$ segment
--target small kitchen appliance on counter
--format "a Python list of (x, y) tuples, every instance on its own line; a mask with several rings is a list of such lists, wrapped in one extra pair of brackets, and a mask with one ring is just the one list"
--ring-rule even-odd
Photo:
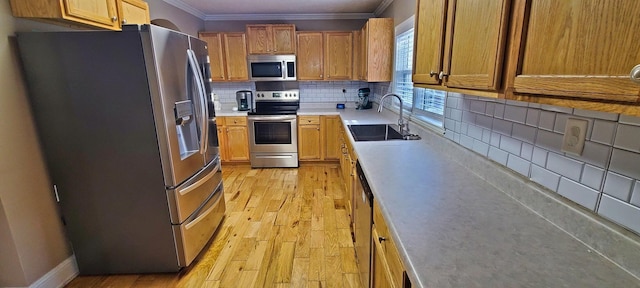
[(236, 92), (236, 96), (238, 111), (248, 111), (253, 109), (253, 96), (252, 91), (246, 90), (241, 90)]
[(372, 104), (369, 100), (370, 89), (368, 88), (360, 88), (358, 91), (358, 99), (356, 102), (356, 109), (361, 110), (366, 109), (370, 109), (372, 108)]

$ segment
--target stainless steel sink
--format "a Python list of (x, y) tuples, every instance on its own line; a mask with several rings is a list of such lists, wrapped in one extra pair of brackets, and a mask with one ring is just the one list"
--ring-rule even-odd
[(375, 141), (398, 140), (402, 140), (403, 136), (392, 126), (396, 125), (380, 124), (375, 124), (371, 125), (347, 125), (355, 141)]

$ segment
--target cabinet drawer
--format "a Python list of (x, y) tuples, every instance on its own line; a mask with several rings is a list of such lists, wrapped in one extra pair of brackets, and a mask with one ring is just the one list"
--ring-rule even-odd
[(215, 160), (215, 163), (210, 164), (211, 170), (206, 172), (206, 175), (202, 175), (199, 179), (191, 179), (174, 190), (168, 190), (169, 195), (168, 195), (170, 207), (171, 222), (175, 224), (182, 223), (197, 210), (208, 197), (212, 194), (222, 181), (222, 173), (220, 169), (220, 164), (219, 160)]
[(233, 125), (246, 126), (247, 124), (247, 117), (237, 116), (231, 116), (229, 117), (225, 117), (226, 119), (224, 120), (227, 126), (228, 125)]
[(399, 255), (399, 253), (395, 243), (391, 236), (388, 228), (384, 220), (379, 206), (375, 200), (374, 202), (373, 217), (375, 228), (378, 234), (378, 239), (373, 239), (373, 241), (379, 242), (382, 247), (383, 253), (387, 261), (392, 278), (391, 281), (398, 287), (403, 287), (403, 274), (405, 270)]
[(320, 123), (320, 116), (298, 116), (299, 125), (319, 125)]

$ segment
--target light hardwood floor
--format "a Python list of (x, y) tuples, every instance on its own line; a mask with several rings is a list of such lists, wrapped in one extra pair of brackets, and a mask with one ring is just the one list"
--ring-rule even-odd
[(252, 169), (248, 166), (223, 166), (223, 177), (227, 208), (226, 217), (204, 252), (186, 269), (178, 273), (138, 275), (85, 276), (78, 277), (65, 287), (361, 287), (350, 229), (343, 182), (339, 174), (339, 166), (335, 164), (302, 165), (299, 169)]

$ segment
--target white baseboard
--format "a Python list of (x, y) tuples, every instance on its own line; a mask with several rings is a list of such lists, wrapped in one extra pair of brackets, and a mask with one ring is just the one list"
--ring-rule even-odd
[(67, 284), (76, 277), (79, 273), (75, 257), (76, 256), (72, 255), (62, 262), (53, 269), (29, 286), (29, 288), (58, 288), (62, 287)]

